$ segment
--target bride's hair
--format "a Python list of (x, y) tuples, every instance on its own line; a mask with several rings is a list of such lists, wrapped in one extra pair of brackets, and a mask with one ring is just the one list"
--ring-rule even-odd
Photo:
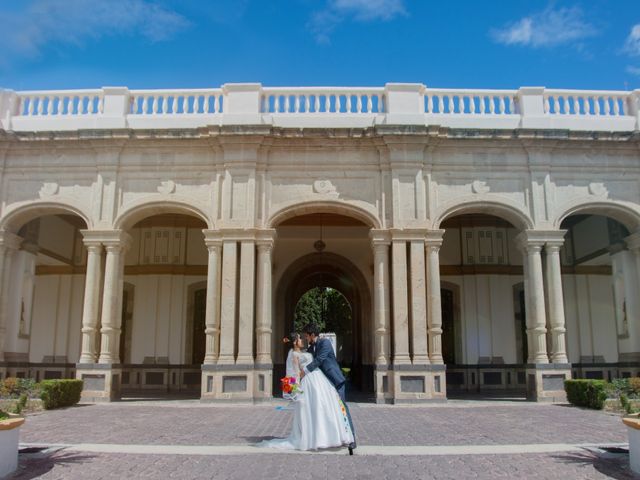
[(291, 332), (288, 337), (283, 338), (283, 343), (287, 344), (290, 343), (293, 347), (293, 345), (297, 340), (298, 338), (302, 338), (300, 334), (296, 332)]

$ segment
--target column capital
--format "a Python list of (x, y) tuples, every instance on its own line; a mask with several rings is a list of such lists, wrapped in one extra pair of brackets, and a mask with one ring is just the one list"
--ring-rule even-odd
[(7, 231), (0, 231), (0, 247), (9, 248), (7, 249), (15, 250), (19, 249), (21, 245), (24, 240), (23, 238), (17, 235)]
[(567, 231), (568, 230), (538, 230), (528, 229), (520, 232), (515, 238), (515, 242), (522, 252), (531, 249), (539, 251), (544, 245), (556, 245), (561, 246), (564, 242), (564, 237)]
[(444, 229), (438, 229), (434, 230), (428, 230), (426, 233), (425, 245), (428, 247), (441, 247), (443, 242), (443, 238), (445, 231)]
[(87, 247), (91, 244), (96, 245), (102, 244), (106, 247), (118, 248), (118, 247), (124, 250), (128, 249), (132, 241), (132, 237), (123, 230), (117, 229), (115, 230), (80, 230), (80, 232), (83, 236), (83, 242)]
[(422, 228), (407, 228), (405, 229), (390, 229), (388, 230), (391, 236), (391, 241), (424, 241), (428, 234), (429, 230)]
[(389, 231), (382, 229), (371, 229), (369, 233), (369, 237), (374, 248), (378, 246), (389, 246), (391, 242), (391, 235)]
[(276, 229), (260, 229), (256, 231), (256, 244), (259, 250), (263, 251), (267, 249), (272, 249), (277, 235)]
[(219, 230), (202, 229), (205, 245), (210, 249), (216, 247), (221, 247), (222, 243), (222, 238), (220, 234)]

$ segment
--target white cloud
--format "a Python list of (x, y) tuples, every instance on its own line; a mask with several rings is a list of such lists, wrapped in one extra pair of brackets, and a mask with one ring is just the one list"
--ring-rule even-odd
[(631, 74), (633, 75), (640, 76), (640, 67), (631, 66), (627, 66), (626, 71)]
[(635, 24), (632, 28), (630, 33), (626, 40), (624, 50), (628, 53), (635, 56), (640, 56), (640, 24)]
[(166, 40), (188, 25), (188, 21), (179, 14), (147, 0), (116, 0), (104, 1), (82, 0), (35, 0), (24, 10), (8, 12), (0, 12), (0, 21), (3, 26), (3, 46), (7, 55), (37, 57), (46, 45), (58, 46), (71, 45), (82, 46), (86, 41), (107, 36), (124, 35), (137, 35), (153, 42)]
[(403, 0), (328, 0), (324, 9), (314, 13), (308, 25), (310, 29), (319, 43), (328, 43), (330, 40), (330, 36), (337, 26), (343, 22), (350, 19), (359, 22), (382, 21), (389, 21), (399, 16), (407, 14)]
[(595, 27), (584, 20), (582, 11), (579, 7), (555, 9), (549, 7), (543, 11), (523, 18), (515, 22), (510, 23), (500, 29), (496, 29), (491, 32), (491, 36), (499, 43), (507, 45), (514, 45), (529, 46), (534, 48), (545, 47), (552, 47), (563, 44), (573, 44), (583, 39), (596, 35), (597, 31)]

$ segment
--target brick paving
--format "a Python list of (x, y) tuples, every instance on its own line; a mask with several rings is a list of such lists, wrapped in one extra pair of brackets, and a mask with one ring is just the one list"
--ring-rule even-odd
[[(151, 455), (77, 452), (62, 449), (51, 452), (20, 455), (20, 467), (12, 479), (53, 478), (212, 478), (229, 479), (284, 478), (294, 475), (309, 478), (353, 479), (368, 478), (524, 478), (566, 479), (635, 478), (628, 469), (628, 455), (586, 450), (538, 454), (441, 455), (371, 456), (275, 454), (227, 455)], [(527, 403), (451, 402), (445, 405), (420, 407), (353, 405), (352, 412), (360, 446), (427, 446), (448, 445), (455, 446), (525, 444), (589, 444), (601, 445), (627, 442), (626, 432), (618, 416), (605, 413), (558, 405), (542, 405)], [(93, 443), (100, 444), (210, 446), (217, 445), (246, 445), (262, 439), (287, 435), (291, 421), (291, 412), (272, 406), (235, 406), (203, 405), (193, 402), (123, 402), (106, 405), (89, 405), (31, 415), (21, 430), (21, 442), (44, 445)]]

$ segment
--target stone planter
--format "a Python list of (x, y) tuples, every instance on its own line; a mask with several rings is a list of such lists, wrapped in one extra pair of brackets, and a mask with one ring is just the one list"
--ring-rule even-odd
[(21, 417), (11, 417), (10, 419), (0, 420), (0, 478), (8, 475), (17, 469), (18, 462), (18, 456), (19, 434), (20, 426), (24, 423), (25, 419)]
[(640, 419), (637, 415), (635, 416), (626, 417), (622, 419), (627, 428), (629, 440), (630, 468), (636, 473), (640, 473)]

